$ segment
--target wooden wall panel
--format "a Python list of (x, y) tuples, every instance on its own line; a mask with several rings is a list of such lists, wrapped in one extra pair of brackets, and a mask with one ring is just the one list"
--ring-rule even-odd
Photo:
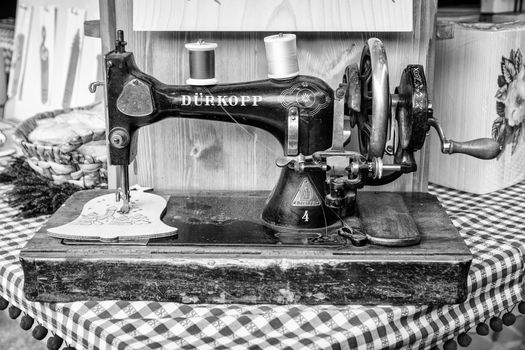
[[(140, 130), (138, 153), (132, 180), (160, 189), (231, 189), (240, 190), (271, 189), (276, 182), (280, 170), (274, 164), (275, 158), (283, 152), (281, 146), (269, 133), (253, 128), (227, 123), (181, 119), (169, 119)], [(266, 78), (266, 62), (263, 38), (269, 33), (240, 32), (132, 32), (132, 2), (128, 0), (116, 0), (117, 28), (125, 30), (128, 49), (134, 52), (137, 64), (146, 72), (155, 76), (165, 83), (178, 84), (184, 83), (189, 74), (187, 54), (183, 44), (200, 38), (218, 43), (216, 54), (216, 75), (220, 82), (233, 82)], [(334, 88), (338, 85), (346, 65), (359, 59), (363, 44), (368, 37), (377, 36), (385, 42), (390, 68), (391, 91), (399, 81), (403, 68), (409, 63), (419, 63), (427, 66), (427, 78), (431, 83), (433, 76), (433, 36), (437, 1), (414, 0), (414, 33), (297, 33), (299, 66), (302, 74), (314, 75), (324, 79)], [(420, 168), (418, 173), (405, 176), (386, 187), (397, 190), (426, 190), (426, 184), (428, 164), (427, 157), (428, 152), (426, 148), (416, 155)]]
[(134, 10), (133, 24), (135, 30), (154, 31), (322, 31), (355, 31), (359, 32), (368, 31), (412, 31), (412, 0), (308, 0), (214, 0), (133, 0)]
[[(481, 13), (486, 14), (506, 13), (518, 10), (520, 6), (518, 1), (513, 0), (481, 0)], [(521, 8), (520, 11), (521, 13)]]

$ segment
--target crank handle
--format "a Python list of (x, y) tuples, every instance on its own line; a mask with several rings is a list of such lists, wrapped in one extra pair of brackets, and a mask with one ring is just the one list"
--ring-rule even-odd
[(463, 142), (458, 142), (453, 140), (449, 140), (445, 143), (443, 143), (442, 152), (450, 154), (457, 153), (461, 153), (465, 154), (481, 159), (492, 159), (498, 156), (502, 149), (501, 145), (493, 139), (489, 138), (482, 138)]
[(429, 118), (428, 121), (430, 125), (436, 129), (441, 142), (442, 147), (441, 152), (447, 154), (460, 153), (481, 159), (492, 159), (498, 156), (502, 149), (501, 145), (496, 140), (489, 138), (483, 138), (462, 142), (447, 139), (438, 121), (434, 118)]

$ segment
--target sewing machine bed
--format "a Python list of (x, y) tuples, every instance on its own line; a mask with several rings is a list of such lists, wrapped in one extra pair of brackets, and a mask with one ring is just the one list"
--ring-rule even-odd
[[(73, 220), (78, 216), (84, 203), (107, 191), (95, 190), (76, 193), (66, 203), (29, 242), (20, 255), (25, 277), (24, 291), (28, 299), (40, 301), (104, 300), (109, 299), (171, 301), (186, 303), (309, 304), (452, 304), (464, 301), (467, 294), (467, 276), (472, 256), (435, 196), (424, 193), (389, 193), (359, 192), (359, 203), (375, 203), (365, 211), (383, 224), (391, 219), (391, 209), (384, 207), (395, 200), (404, 202), (421, 236), (420, 244), (404, 247), (385, 247), (368, 244), (359, 248), (337, 234), (336, 228), (318, 230), (303, 238), (294, 235), (276, 238), (275, 233), (261, 224), (259, 217), (268, 192), (201, 193), (165, 195), (169, 200), (163, 222), (178, 228), (178, 236), (127, 243), (76, 242), (48, 237), (46, 230)], [(361, 219), (351, 218), (346, 221), (349, 226), (363, 229)], [(387, 196), (393, 200), (380, 201)]]

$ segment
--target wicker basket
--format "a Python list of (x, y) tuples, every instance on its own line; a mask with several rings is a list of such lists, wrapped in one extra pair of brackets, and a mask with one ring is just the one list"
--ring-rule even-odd
[(27, 158), (27, 162), (34, 171), (52, 180), (56, 183), (70, 182), (84, 188), (102, 187), (107, 187), (107, 156), (96, 159), (92, 157), (81, 153), (77, 151), (80, 146), (89, 142), (105, 139), (105, 132), (91, 133), (81, 136), (77, 136), (70, 139), (65, 143), (60, 145), (47, 145), (35, 144), (29, 141), (28, 136), (38, 125), (37, 121), (49, 118), (54, 118), (59, 115), (74, 110), (88, 110), (94, 107), (94, 104), (89, 106), (51, 111), (38, 114), (24, 121), (18, 125), (13, 135), (14, 140)]

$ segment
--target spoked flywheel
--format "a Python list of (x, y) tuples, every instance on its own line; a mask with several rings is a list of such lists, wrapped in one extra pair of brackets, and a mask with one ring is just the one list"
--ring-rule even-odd
[(363, 50), (359, 67), (359, 73), (361, 85), (361, 106), (357, 121), (360, 152), (370, 161), (375, 157), (381, 158), (383, 156), (386, 142), (388, 124), (390, 117), (390, 101), (388, 67), (386, 53), (382, 42), (376, 38), (371, 38), (367, 42)]

